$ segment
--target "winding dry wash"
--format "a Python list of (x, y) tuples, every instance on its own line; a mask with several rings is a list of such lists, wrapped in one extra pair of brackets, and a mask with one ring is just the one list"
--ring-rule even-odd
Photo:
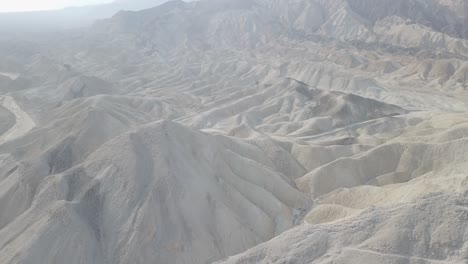
[(147, 264), (151, 263), (170, 264), (333, 264), (468, 264), (468, 3), (464, 0), (222, 0), (179, 1), (121, 0), (111, 4), (35, 13), (32, 27), (17, 22), (29, 14), (0, 14), (0, 54), (0, 264)]
[(7, 96), (5, 97), (0, 97), (0, 102), (2, 102), (2, 105), (15, 116), (15, 123), (10, 129), (3, 133), (0, 137), (0, 144), (10, 141), (14, 139), (22, 136), (28, 133), (35, 125), (34, 121), (30, 117), (30, 116), (21, 109), (11, 96)]

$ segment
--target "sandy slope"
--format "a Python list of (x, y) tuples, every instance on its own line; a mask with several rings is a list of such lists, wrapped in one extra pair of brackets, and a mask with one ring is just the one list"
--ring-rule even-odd
[[(97, 150), (83, 163), (63, 173), (44, 178), (39, 185), (33, 186), (33, 182), (14, 191), (18, 186), (12, 185), (7, 189), (5, 180), (0, 191), (0, 204), (3, 210), (14, 211), (8, 205), (14, 195), (17, 204), (28, 204), (28, 200), (34, 197), (33, 202), (12, 223), (5, 214), (0, 219), (3, 228), (0, 232), (0, 260), (4, 263), (16, 262), (16, 255), (20, 253), (22, 261), (36, 261), (40, 263), (67, 262), (71, 259), (76, 263), (104, 263), (106, 259), (113, 263), (144, 263), (151, 259), (157, 259), (163, 263), (203, 263), (209, 260), (216, 260), (227, 254), (239, 253), (260, 242), (267, 240), (293, 226), (302, 212), (308, 208), (309, 202), (294, 186), (292, 181), (276, 169), (274, 164), (261, 149), (238, 140), (204, 134), (171, 122), (156, 122), (115, 138)], [(8, 177), (26, 180), (31, 177), (22, 165)], [(55, 240), (53, 249), (41, 242), (51, 236), (62, 239)], [(35, 251), (39, 242), (44, 248)], [(35, 193), (33, 197), (27, 195), (32, 189)], [(72, 236), (74, 242), (67, 243)], [(31, 238), (30, 232), (37, 234)]]
[[(468, 164), (466, 158), (467, 116), (463, 114), (451, 115), (436, 115), (416, 125), (404, 129), (402, 134), (384, 144), (357, 155), (341, 158), (313, 170), (297, 181), (300, 189), (316, 198), (314, 207), (307, 215), (301, 228), (291, 230), (275, 239), (238, 256), (230, 258), (219, 263), (280, 263), (284, 261), (318, 263), (397, 263), (466, 263), (468, 250), (464, 223), (468, 212), (465, 205), (467, 186), (466, 173)], [(388, 214), (384, 216), (382, 212), (387, 210)]]
[[(466, 220), (468, 216), (466, 195), (435, 194), (418, 200), (413, 203), (392, 207), (382, 207), (366, 209), (358, 216), (330, 224), (319, 224), (315, 225), (305, 224), (286, 233), (241, 255), (233, 257), (216, 263), (234, 263), (238, 264), (257, 263), (315, 263), (319, 264), (332, 263), (344, 264), (365, 263), (425, 263), (430, 264), (465, 263), (468, 256), (468, 246), (465, 239), (467, 233)], [(453, 224), (457, 226), (456, 230), (452, 228)]]

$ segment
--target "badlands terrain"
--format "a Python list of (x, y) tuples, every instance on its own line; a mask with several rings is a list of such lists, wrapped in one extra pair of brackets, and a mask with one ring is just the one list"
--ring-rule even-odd
[(177, 0), (139, 11), (120, 11), (110, 18), (96, 21), (90, 26), (69, 31), (18, 32), (0, 35), (0, 263), (5, 264), (131, 264), (246, 264), (251, 263), (274, 264), (468, 264), (468, 3), (464, 0), (204, 0), (189, 2)]

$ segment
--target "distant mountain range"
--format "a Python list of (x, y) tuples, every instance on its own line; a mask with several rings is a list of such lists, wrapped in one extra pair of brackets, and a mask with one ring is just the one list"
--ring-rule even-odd
[(0, 13), (0, 32), (33, 32), (54, 31), (68, 29), (78, 28), (91, 25), (95, 21), (101, 19), (108, 18), (112, 16), (120, 10), (129, 10), (136, 11), (157, 6), (167, 1), (165, 0), (118, 0), (111, 3), (105, 4), (75, 7), (71, 7), (58, 10), (42, 11), (16, 12)]

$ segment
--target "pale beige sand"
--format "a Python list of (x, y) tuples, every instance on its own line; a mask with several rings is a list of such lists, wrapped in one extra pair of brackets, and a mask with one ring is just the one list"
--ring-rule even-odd
[(12, 113), (15, 117), (15, 124), (0, 136), (0, 145), (6, 142), (22, 136), (29, 132), (35, 125), (35, 123), (27, 113), (23, 111), (19, 105), (15, 101), (11, 96), (7, 96), (3, 97), (0, 97), (0, 99), (2, 106)]
[(142, 12), (122, 12), (87, 29), (51, 34), (0, 36), (0, 70), (10, 73), (0, 73), (0, 93), (4, 128), (0, 137), (0, 264), (49, 263), (124, 264), (128, 263), (195, 264), (217, 263), (312, 264), (466, 264), (468, 259), (468, 34), (461, 0), (205, 0), (191, 3), (175, 1)]

